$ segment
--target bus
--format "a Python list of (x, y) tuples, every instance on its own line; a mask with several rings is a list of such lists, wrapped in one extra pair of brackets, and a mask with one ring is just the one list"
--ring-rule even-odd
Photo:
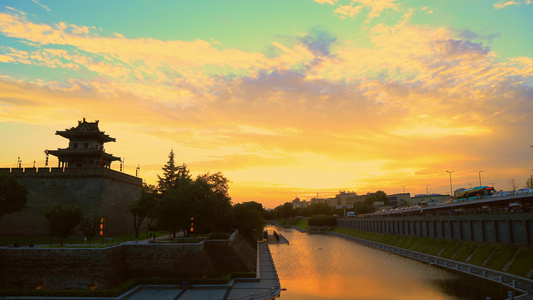
[(493, 187), (485, 186), (479, 186), (471, 189), (468, 189), (457, 193), (456, 196), (456, 200), (459, 202), (476, 200), (486, 198), (491, 198), (494, 193), (494, 189)]

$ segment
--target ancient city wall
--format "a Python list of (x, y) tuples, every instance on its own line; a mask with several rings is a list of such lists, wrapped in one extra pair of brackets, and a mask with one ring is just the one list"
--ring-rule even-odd
[(133, 232), (132, 217), (127, 211), (128, 206), (139, 198), (142, 183), (142, 179), (109, 169), (103, 168), (82, 168), (78, 169), (44, 168), (1, 168), (0, 174), (11, 174), (17, 177), (21, 183), (28, 188), (28, 196), (27, 209), (22, 211), (7, 215), (0, 219), (0, 236), (47, 236), (46, 221), (43, 212), (52, 205), (59, 203), (65, 205), (80, 205), (87, 216), (104, 217), (105, 223), (105, 234), (109, 236), (120, 235)]
[(124, 247), (118, 246), (109, 248), (91, 249), (66, 249), (52, 248), (48, 249), (26, 248), (0, 248), (0, 288), (37, 289), (83, 289), (112, 287), (119, 284), (125, 277), (127, 273), (127, 266), (124, 253)]
[(246, 271), (255, 270), (256, 260), (256, 249), (250, 246), (241, 235), (235, 234), (228, 240), (206, 240), (206, 248), (210, 256), (214, 263), (214, 266), (219, 273), (235, 271)]
[(508, 213), (506, 214), (481, 214), (429, 216), (383, 217), (353, 218), (343, 218), (337, 220), (338, 226), (351, 229), (391, 234), (408, 235), (435, 238), (439, 238), (454, 239), (468, 241), (501, 243), (506, 244), (529, 245), (533, 244), (533, 214), (529, 213)]
[[(220, 276), (222, 272), (251, 271), (255, 270), (256, 253), (252, 246), (235, 233), (231, 240), (181, 244), (176, 243), (124, 244), (118, 246), (103, 248), (49, 248), (0, 248), (0, 288), (37, 289), (88, 289), (93, 288), (100, 289), (111, 288), (130, 278), (143, 277), (192, 278), (213, 277)], [(216, 244), (217, 254), (207, 250), (211, 245)], [(249, 261), (255, 262), (250, 266)]]
[(212, 264), (211, 260), (205, 246), (205, 242), (190, 244), (168, 244), (164, 243), (154, 244), (130, 244), (125, 247), (129, 274), (133, 277), (170, 277), (174, 278), (189, 277), (201, 278), (205, 276), (209, 277), (213, 277), (217, 274), (216, 269)]

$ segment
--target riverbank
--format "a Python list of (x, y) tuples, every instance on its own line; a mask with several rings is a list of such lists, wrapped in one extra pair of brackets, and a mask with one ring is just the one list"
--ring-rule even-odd
[[(533, 248), (526, 246), (515, 246), (486, 243), (465, 242), (452, 240), (396, 235), (368, 232), (336, 227), (329, 231), (320, 231), (320, 233), (327, 233), (369, 246), (432, 264), (494, 281), (525, 293), (529, 286), (533, 287)], [(301, 231), (314, 233), (315, 231), (309, 229), (306, 219), (300, 220), (287, 220), (281, 223), (284, 226), (289, 226)]]

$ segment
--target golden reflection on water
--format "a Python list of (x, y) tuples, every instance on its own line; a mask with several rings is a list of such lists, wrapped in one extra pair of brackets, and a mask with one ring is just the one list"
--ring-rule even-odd
[(457, 299), (444, 295), (432, 282), (451, 279), (451, 275), (444, 271), (412, 260), (401, 258), (395, 255), (363, 246), (338, 238), (322, 235), (308, 235), (297, 232), (275, 229), (289, 239), (291, 245), (270, 245), (281, 282), (281, 286), (288, 290), (282, 293), (281, 299), (434, 299)]

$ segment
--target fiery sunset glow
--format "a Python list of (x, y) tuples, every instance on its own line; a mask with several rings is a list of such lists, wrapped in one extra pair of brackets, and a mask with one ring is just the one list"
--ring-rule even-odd
[[(412, 193), (450, 193), (449, 173), (452, 169), (453, 189), (470, 186), (494, 184), (496, 189), (509, 190), (512, 179), (522, 188), (533, 170), (533, 41), (533, 0), (500, 1), (298, 0), (241, 1), (107, 1), (5, 0), (0, 5), (0, 167), (16, 167), (19, 156), (23, 167), (45, 167), (44, 149), (66, 148), (67, 141), (53, 133), (76, 125), (78, 120), (100, 120), (100, 128), (118, 141), (106, 144), (106, 151), (125, 159), (125, 172), (134, 175), (140, 165), (139, 176), (153, 185), (172, 148), (178, 164), (186, 163), (193, 174), (221, 171), (231, 181), (230, 192), (233, 202), (258, 201), (269, 209), (293, 199), (335, 195), (341, 189), (364, 194), (381, 190), (391, 194), (405, 191)], [(57, 158), (50, 157), (50, 166), (57, 167)]]

